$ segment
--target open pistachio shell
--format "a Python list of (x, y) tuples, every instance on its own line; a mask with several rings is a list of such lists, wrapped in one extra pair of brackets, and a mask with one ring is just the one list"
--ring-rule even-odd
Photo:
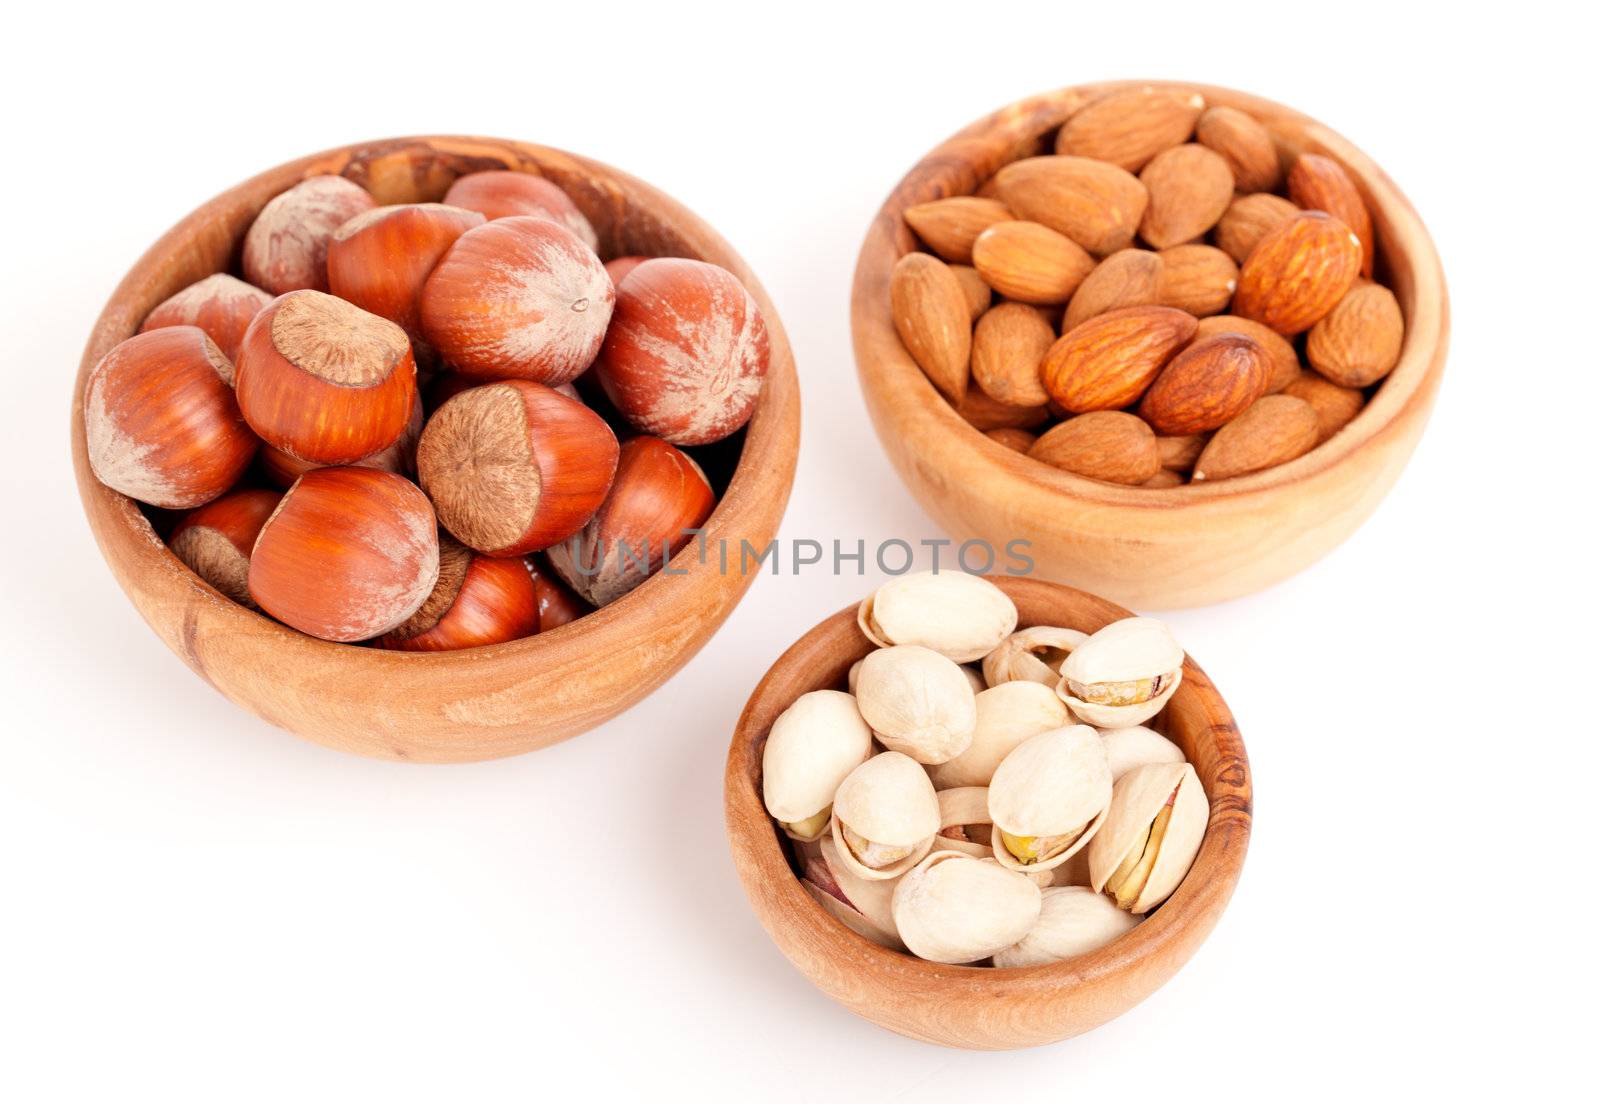
[(969, 683), (975, 695), (987, 688), (980, 671), (969, 665), (962, 664), (961, 669)]
[(1137, 726), (1125, 728), (1103, 730), (1100, 734), (1114, 781), (1136, 767), (1154, 763), (1185, 762), (1185, 756), (1180, 748), (1165, 737), (1146, 727)]
[(895, 929), (892, 910), (892, 900), (895, 884), (893, 880), (870, 880), (859, 877), (842, 861), (832, 839), (825, 837), (820, 844), (820, 853), (804, 865), (803, 884), (826, 910), (852, 930), (885, 947), (901, 951), (905, 949)]
[(962, 786), (987, 786), (1000, 762), (1021, 742), (1039, 733), (1072, 724), (1067, 708), (1050, 688), (1033, 682), (1017, 681), (987, 689), (976, 695), (976, 722), (968, 748), (952, 759), (931, 767), (929, 772), (937, 789)]
[(1092, 952), (1105, 946), (1137, 925), (1139, 918), (1121, 910), (1108, 898), (1085, 887), (1060, 887), (1043, 890), (1040, 914), (1032, 929), (1019, 942), (994, 954), (994, 966), (999, 967), (1025, 967), (1059, 961)]
[(984, 658), (982, 666), (985, 681), (991, 688), (1013, 681), (1027, 681), (1039, 683), (1053, 689), (1060, 680), (1060, 668), (1069, 653), (1088, 638), (1088, 634), (1075, 630), (1050, 626), (1034, 626), (1014, 632)]
[(1021, 940), (1034, 925), (1040, 912), (1041, 892), (1030, 880), (991, 861), (949, 851), (934, 852), (898, 881), (892, 901), (896, 928), (908, 949), (921, 958), (950, 965), (977, 962)]
[(890, 750), (876, 755), (853, 770), (839, 786), (833, 802), (832, 838), (842, 866), (863, 879), (889, 880), (912, 868), (930, 850), (939, 829), (939, 805), (931, 782), (923, 768), (908, 756)]
[(952, 850), (977, 858), (992, 857), (992, 850), (988, 842), (992, 825), (989, 817), (987, 788), (983, 786), (966, 786), (938, 791), (937, 795), (940, 812), (940, 833), (934, 842), (934, 850)]
[[(996, 861), (1013, 870), (1049, 870), (1062, 864), (1089, 843), (1101, 826), (1112, 797), (1112, 781), (1098, 732), (1082, 724), (1037, 734), (1017, 746), (997, 767), (989, 787), (989, 810), (996, 829), (993, 844)], [(1033, 852), (1025, 858), (1019, 857), (1025, 850)]]
[(926, 764), (942, 763), (960, 754), (969, 746), (977, 719), (975, 693), (961, 666), (935, 651), (915, 644), (881, 648), (865, 657), (857, 678), (857, 701), (862, 715), (883, 746)]
[(1089, 887), (1091, 883), (1091, 876), (1088, 856), (1090, 848), (1086, 846), (1072, 854), (1067, 860), (1049, 872), (1053, 875), (1051, 885), (1056, 887), (1073, 886)]
[(766, 808), (793, 839), (818, 839), (827, 829), (829, 808), (836, 790), (848, 774), (871, 755), (871, 733), (851, 694), (819, 689), (802, 695), (774, 721), (763, 752), (762, 786)]
[(865, 635), (878, 645), (915, 644), (935, 650), (960, 664), (981, 660), (1014, 630), (1019, 615), (1013, 602), (1003, 591), (985, 579), (958, 571), (912, 573), (889, 581), (862, 602), (858, 610), (858, 624)]
[(1202, 843), (1209, 816), (1209, 804), (1193, 767), (1185, 762), (1139, 766), (1117, 781), (1105, 824), (1089, 846), (1091, 888), (1111, 892), (1120, 906), (1136, 914), (1144, 914), (1163, 902), (1176, 889), (1192, 865)]
[(1105, 626), (1075, 648), (1063, 663), (1057, 691), (1079, 720), (1103, 729), (1138, 726), (1161, 711), (1181, 681), (1184, 653), (1165, 623), (1149, 618), (1128, 618)]

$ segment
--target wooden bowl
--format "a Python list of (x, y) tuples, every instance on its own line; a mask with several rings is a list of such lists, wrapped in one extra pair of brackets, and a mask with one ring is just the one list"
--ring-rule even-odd
[[(206, 203), (163, 236), (120, 283), (93, 330), (78, 373), (72, 410), (72, 448), (78, 486), (90, 525), (112, 573), (149, 625), (193, 670), (234, 702), (279, 726), (335, 748), (377, 757), (437, 761), (472, 761), (527, 752), (594, 727), (640, 700), (688, 661), (729, 615), (754, 576), (718, 570), (714, 541), (747, 539), (760, 546), (774, 535), (791, 489), (798, 447), (799, 399), (793, 356), (775, 308), (749, 268), (710, 226), (664, 194), (608, 166), (557, 150), (518, 142), (469, 137), (414, 137), (359, 144), (309, 156), (265, 172)], [(329, 643), (303, 635), (223, 598), (174, 557), (135, 502), (97, 482), (87, 463), (81, 414), (85, 380), (92, 366), (115, 344), (133, 334), (151, 307), (198, 278), (230, 268), (251, 220), (270, 198), (311, 174), (338, 173), (366, 187), (383, 204), (439, 200), (454, 179), (465, 172), (505, 168), (542, 174), (564, 188), (595, 226), (603, 257), (637, 253), (700, 258), (720, 265), (737, 275), (761, 306), (771, 335), (771, 365), (761, 400), (744, 436), (722, 499), (706, 525), (706, 564), (693, 543), (672, 561), (673, 578), (655, 577), (624, 598), (567, 626), (508, 644), (449, 653), (413, 654)]]
[[(901, 1034), (928, 1042), (971, 1049), (1013, 1049), (1058, 1041), (1097, 1027), (1129, 1009), (1165, 983), (1190, 958), (1218, 920), (1241, 873), (1251, 824), (1251, 784), (1245, 748), (1226, 704), (1201, 668), (1186, 658), (1183, 680), (1155, 726), (1180, 746), (1194, 766), (1210, 802), (1210, 817), (1200, 853), (1178, 891), (1130, 933), (1097, 952), (1055, 964), (1005, 970), (935, 964), (887, 949), (858, 935), (820, 907), (804, 889), (790, 863), (787, 844), (762, 805), (761, 767), (764, 742), (774, 719), (801, 694), (818, 689), (843, 689), (848, 668), (874, 648), (857, 627), (853, 606), (818, 624), (782, 655), (758, 685), (739, 720), (729, 752), (725, 778), (725, 817), (736, 869), (759, 920), (786, 956), (812, 983), (853, 1012)], [(1019, 627), (1045, 624), (1091, 631), (1130, 615), (1127, 610), (1081, 591), (1036, 579), (990, 577), (1013, 598), (1020, 612)]]
[(1447, 293), (1437, 253), (1418, 215), (1382, 170), (1348, 141), (1306, 116), (1262, 98), (1204, 85), (1170, 85), (1202, 92), (1208, 103), (1233, 106), (1252, 114), (1269, 129), (1286, 157), (1308, 150), (1329, 155), (1348, 168), (1372, 213), (1378, 241), (1378, 275), (1394, 290), (1406, 319), (1406, 334), (1400, 362), (1355, 420), (1326, 443), (1291, 463), (1237, 479), (1160, 490), (1101, 484), (1033, 461), (988, 439), (954, 412), (907, 354), (893, 327), (889, 301), (889, 276), (897, 259), (918, 247), (901, 214), (912, 204), (972, 192), (1004, 164), (1046, 151), (1054, 129), (1084, 102), (1121, 86), (1164, 82), (1114, 82), (1073, 87), (1023, 100), (973, 124), (930, 153), (906, 175), (880, 210), (859, 253), (852, 300), (852, 328), (859, 375), (873, 422), (894, 466), (919, 502), (957, 541), (980, 539), (1002, 548), (1009, 539), (1027, 539), (1039, 574), (1099, 592), (1134, 608), (1174, 608), (1220, 602), (1271, 585), (1313, 563), (1352, 533), (1373, 511), (1407, 463), (1428, 418), (1444, 367), (1448, 328)]

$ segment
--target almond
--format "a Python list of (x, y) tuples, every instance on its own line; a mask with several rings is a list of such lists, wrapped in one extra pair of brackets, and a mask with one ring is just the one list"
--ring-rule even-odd
[(1062, 324), (1064, 330), (1070, 330), (1091, 317), (1122, 307), (1157, 304), (1162, 282), (1162, 261), (1154, 252), (1138, 249), (1123, 249), (1111, 254), (1099, 263), (1078, 288), (1067, 307)]
[(991, 398), (979, 387), (969, 386), (963, 399), (957, 407), (957, 413), (971, 425), (983, 432), (1005, 428), (1035, 428), (1050, 420), (1051, 414), (1047, 406), (1029, 407), (1012, 406), (1000, 403)]
[(1138, 177), (1149, 193), (1149, 202), (1139, 226), (1139, 235), (1154, 248), (1163, 249), (1198, 239), (1214, 226), (1229, 206), (1234, 193), (1234, 179), (1226, 161), (1217, 153), (1201, 145), (1190, 143), (1166, 149), (1150, 160)]
[(993, 179), (1007, 206), (1021, 218), (1033, 220), (1064, 234), (1093, 254), (1104, 255), (1129, 246), (1147, 207), (1148, 195), (1144, 185), (1129, 172), (1103, 162), (1078, 157), (1048, 156), (1024, 159), (1003, 167)]
[(1197, 317), (1213, 315), (1226, 310), (1237, 288), (1239, 274), (1237, 265), (1226, 253), (1216, 247), (1200, 244), (1186, 244), (1165, 249), (1160, 252), (1161, 270), (1159, 301), (1163, 305), (1183, 310)]
[(962, 264), (951, 264), (950, 268), (957, 278), (967, 299), (971, 320), (975, 322), (989, 307), (992, 301), (992, 291), (981, 275), (973, 266)]
[(1046, 391), (1066, 411), (1075, 413), (1122, 408), (1135, 402), (1162, 370), (1172, 354), (1189, 340), (1196, 327), (1196, 320), (1185, 312), (1158, 306), (1120, 308), (1095, 317), (1073, 328), (1050, 347), (1040, 371)]
[(1188, 140), (1206, 103), (1199, 93), (1168, 88), (1141, 87), (1114, 91), (1091, 102), (1069, 117), (1057, 135), (1056, 153), (1106, 161), (1130, 171), (1138, 171), (1158, 153)]
[(1107, 410), (1083, 414), (1058, 425), (1042, 435), (1029, 451), (1028, 455), (1047, 464), (1082, 476), (1107, 482), (1137, 485), (1155, 476), (1161, 469), (1155, 437), (1148, 425), (1133, 415), (1120, 411)]
[(1232, 315), (1217, 315), (1201, 319), (1196, 331), (1195, 341), (1228, 332), (1237, 333), (1253, 339), (1267, 352), (1271, 361), (1266, 389), (1269, 394), (1284, 391), (1301, 373), (1301, 367), (1293, 345), (1284, 337), (1260, 323)]
[(1218, 430), (1198, 459), (1192, 477), (1194, 482), (1232, 478), (1288, 462), (1310, 451), (1318, 442), (1318, 418), (1309, 404), (1292, 396), (1279, 394), (1264, 396), (1238, 417)]
[(1293, 219), (1300, 211), (1295, 205), (1283, 197), (1266, 192), (1236, 197), (1219, 221), (1215, 230), (1215, 243), (1241, 265), (1256, 245), (1266, 234)]
[(1352, 420), (1361, 410), (1365, 403), (1364, 395), (1358, 390), (1334, 384), (1314, 372), (1307, 371), (1299, 374), (1285, 389), (1284, 393), (1306, 401), (1316, 413), (1319, 428), (1318, 443), (1328, 440)]
[(1224, 333), (1191, 345), (1175, 356), (1145, 393), (1137, 413), (1162, 435), (1179, 436), (1214, 430), (1239, 416), (1264, 393), (1270, 369), (1270, 357), (1257, 342), (1240, 334)]
[(1143, 488), (1165, 488), (1184, 485), (1186, 481), (1185, 474), (1172, 469), (1164, 468), (1139, 485)]
[(1245, 112), (1227, 106), (1214, 106), (1205, 110), (1198, 118), (1195, 129), (1196, 141), (1220, 154), (1231, 169), (1237, 190), (1245, 193), (1270, 192), (1278, 185), (1282, 172), (1278, 151), (1270, 134), (1262, 124)]
[(1040, 381), (1040, 364), (1056, 337), (1054, 330), (1037, 309), (1022, 303), (1002, 303), (991, 308), (980, 318), (974, 331), (971, 358), (973, 379), (988, 396), (1006, 405), (1038, 407), (1048, 402), (1049, 396)]
[(899, 260), (893, 270), (890, 283), (891, 308), (896, 329), (908, 352), (940, 392), (959, 406), (967, 388), (972, 326), (967, 300), (958, 278), (943, 262), (925, 253), (908, 253)]
[(1359, 273), (1362, 253), (1359, 241), (1341, 220), (1319, 211), (1304, 211), (1260, 240), (1242, 266), (1232, 311), (1240, 316), (1259, 321), (1283, 335), (1300, 334), (1331, 311), (1351, 287)]
[(1023, 429), (1017, 428), (999, 428), (986, 431), (985, 436), (1003, 446), (1019, 453), (1026, 454), (1031, 448), (1037, 439), (1035, 435)]
[(1404, 321), (1397, 299), (1387, 287), (1373, 283), (1361, 283), (1351, 289), (1328, 314), (1313, 326), (1307, 337), (1306, 354), (1311, 366), (1334, 383), (1351, 388), (1366, 387), (1387, 375), (1398, 362), (1404, 338)]
[(970, 196), (957, 196), (914, 205), (904, 212), (904, 219), (923, 243), (948, 262), (964, 264), (970, 263), (973, 243), (985, 229), (997, 222), (1009, 220), (1014, 217), (1005, 204), (996, 200)]
[(1287, 182), (1290, 199), (1301, 209), (1323, 211), (1338, 219), (1351, 229), (1362, 247), (1361, 274), (1371, 276), (1374, 257), (1374, 240), (1371, 216), (1352, 179), (1340, 165), (1329, 157), (1308, 153), (1300, 156), (1290, 170)]
[(998, 223), (983, 232), (973, 246), (973, 264), (991, 288), (1008, 298), (1032, 304), (1064, 303), (1094, 267), (1094, 262), (1084, 250), (1069, 238), (1039, 223), (1019, 220)]
[(1209, 438), (1206, 434), (1192, 434), (1181, 436), (1157, 436), (1157, 447), (1163, 468), (1181, 472), (1188, 472), (1193, 467)]

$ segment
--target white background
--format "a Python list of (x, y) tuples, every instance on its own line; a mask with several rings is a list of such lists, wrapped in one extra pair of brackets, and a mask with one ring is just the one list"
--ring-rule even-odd
[[(1594, 1022), (1595, 726), (1596, 249), (1592, 35), (1527, 2), (1481, 22), (1455, 6), (1427, 16), (1399, 4), (1283, 5), (869, 5), (842, 6), (509, 6), (490, 13), (459, 4), (345, 17), (331, 6), (207, 4), (159, 15), (138, 4), (90, 17), (50, 4), (8, 15), (3, 260), (3, 690), (0, 757), (0, 1098), (11, 1100), (502, 1100), (594, 1097), (819, 1100), (1278, 1099), (1302, 1095), (1570, 1088)], [(1297, 106), (1351, 137), (1389, 171), (1423, 213), (1443, 255), (1453, 303), (1452, 355), (1435, 415), (1412, 465), (1370, 523), (1319, 566), (1257, 597), (1170, 618), (1233, 705), (1252, 755), (1259, 815), (1244, 879), (1222, 924), (1186, 970), (1140, 1008), (1086, 1037), (1030, 1052), (969, 1055), (904, 1040), (845, 1013), (790, 969), (750, 915), (725, 850), (720, 781), (728, 735), (749, 689), (790, 640), (872, 584), (856, 577), (763, 578), (706, 651), (644, 705), (587, 736), (522, 759), (446, 769), (363, 761), (306, 744), (247, 716), (200, 683), (141, 623), (96, 554), (70, 479), (66, 416), (81, 343), (114, 284), (150, 242), (188, 210), (259, 169), (338, 143), (403, 133), (464, 132), (524, 138), (587, 153), (648, 179), (711, 220), (752, 263), (780, 308), (801, 365), (807, 425), (785, 538), (935, 537), (882, 458), (857, 393), (845, 311), (855, 252), (874, 209), (914, 159), (960, 126), (1016, 97), (1073, 82), (1124, 75), (1229, 83)]]

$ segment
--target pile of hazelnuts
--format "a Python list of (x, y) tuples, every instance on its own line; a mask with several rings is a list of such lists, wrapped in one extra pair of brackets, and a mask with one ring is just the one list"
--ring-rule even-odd
[(440, 202), (380, 206), (364, 188), (340, 176), (311, 176), (267, 202), (245, 235), (238, 277), (219, 272), (175, 293), (92, 369), (82, 403), (88, 459), (100, 482), (145, 504), (183, 513), (168, 535), (173, 553), (220, 593), (316, 638), (406, 650), (440, 650), (499, 643), (555, 627), (631, 591), (683, 546), (716, 506), (716, 492), (689, 450), (728, 438), (751, 418), (768, 366), (770, 341), (758, 306), (732, 273), (700, 260), (625, 256), (601, 263), (595, 230), (566, 193), (544, 177), (508, 170), (461, 175)]

